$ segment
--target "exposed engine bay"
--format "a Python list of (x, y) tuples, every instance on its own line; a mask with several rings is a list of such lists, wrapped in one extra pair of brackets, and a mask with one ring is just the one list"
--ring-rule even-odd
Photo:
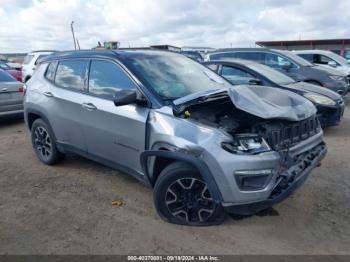
[[(255, 141), (261, 143), (261, 137), (265, 140), (270, 148), (277, 151), (288, 148), (309, 137), (314, 135), (320, 131), (320, 123), (315, 115), (300, 121), (290, 121), (282, 119), (263, 119), (241, 110), (236, 107), (232, 102), (229, 97), (223, 97), (219, 99), (191, 105), (184, 110), (182, 117), (190, 119), (216, 128), (221, 129), (229, 134), (233, 137), (233, 141), (242, 136), (252, 139), (251, 144)], [(233, 147), (231, 149), (229, 143), (224, 145), (226, 150), (234, 152)], [(262, 152), (259, 150), (254, 153)]]

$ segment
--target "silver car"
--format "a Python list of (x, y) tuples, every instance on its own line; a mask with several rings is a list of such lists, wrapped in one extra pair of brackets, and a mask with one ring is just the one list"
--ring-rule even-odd
[(24, 90), (23, 83), (19, 82), (5, 71), (0, 68), (0, 120), (10, 119), (17, 118), (23, 118), (23, 94)]
[(81, 51), (57, 53), (43, 59), (28, 84), (24, 102), (25, 120), (31, 132), (32, 143), (37, 156), (43, 163), (51, 165), (57, 163), (68, 152), (76, 153), (132, 175), (153, 189), (155, 206), (160, 216), (171, 223), (191, 225), (206, 225), (222, 223), (227, 212), (242, 214), (253, 214), (285, 199), (306, 180), (311, 170), (318, 165), (327, 152), (323, 139), (323, 134), (315, 114), (316, 110), (312, 103), (297, 94), (268, 87), (262, 88), (254, 86), (232, 86), (224, 79), (209, 69), (186, 57), (175, 53), (149, 50), (124, 50), (120, 51)]

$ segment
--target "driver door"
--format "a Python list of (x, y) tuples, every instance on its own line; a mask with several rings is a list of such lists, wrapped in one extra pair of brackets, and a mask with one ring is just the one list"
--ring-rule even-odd
[(147, 118), (150, 110), (148, 107), (134, 104), (116, 107), (113, 101), (114, 94), (119, 90), (126, 89), (137, 89), (136, 85), (119, 65), (112, 61), (95, 59), (90, 61), (88, 84), (88, 94), (81, 103), (85, 113), (84, 115), (85, 123), (84, 131), (87, 143), (87, 149), (89, 154), (96, 157), (133, 170), (142, 175), (142, 170), (139, 157), (141, 152), (145, 150), (146, 126)]

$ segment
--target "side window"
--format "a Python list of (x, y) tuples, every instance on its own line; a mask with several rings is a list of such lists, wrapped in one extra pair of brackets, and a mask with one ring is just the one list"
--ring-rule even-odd
[(48, 80), (53, 81), (54, 81), (56, 69), (57, 67), (57, 63), (58, 63), (57, 61), (53, 61), (52, 63), (51, 61), (47, 68), (46, 74), (45, 75)]
[(266, 53), (265, 58), (265, 63), (266, 65), (276, 69), (280, 69), (286, 64), (291, 64), (291, 67), (294, 68), (296, 67), (294, 63), (284, 57), (283, 57), (279, 55), (270, 53)]
[(323, 55), (316, 55), (318, 56), (317, 63), (322, 64), (326, 64), (324, 65), (328, 64), (328, 62), (332, 61), (336, 63), (338, 66), (339, 64), (337, 62), (327, 56)]
[(222, 68), (221, 75), (228, 80), (231, 84), (235, 85), (244, 84), (248, 84), (250, 79), (256, 79), (254, 78), (256, 77), (251, 74), (238, 68), (227, 66), (223, 66)]
[(88, 64), (88, 60), (65, 60), (59, 62), (58, 67), (56, 73), (55, 81), (56, 85), (60, 86), (61, 87), (71, 89), (75, 91), (84, 91), (84, 84), (87, 62)]
[(239, 59), (249, 60), (259, 62), (263, 61), (262, 60), (262, 53), (258, 52), (237, 52), (235, 57)]
[(135, 85), (132, 81), (126, 74), (119, 66), (112, 62), (99, 60), (92, 60), (91, 63), (89, 75), (89, 93), (103, 98), (112, 99), (116, 91), (124, 89), (136, 89)]
[(308, 61), (312, 63), (316, 62), (314, 60), (314, 55), (312, 54), (299, 54), (297, 55)]

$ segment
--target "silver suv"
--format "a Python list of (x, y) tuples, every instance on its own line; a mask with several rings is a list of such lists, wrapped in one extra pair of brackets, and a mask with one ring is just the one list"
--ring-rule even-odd
[(153, 188), (155, 206), (161, 218), (172, 223), (192, 225), (205, 225), (222, 223), (227, 212), (246, 215), (255, 213), (285, 199), (300, 185), (304, 182), (311, 170), (318, 165), (327, 152), (323, 139), (323, 134), (316, 116), (316, 109), (309, 101), (294, 93), (267, 87), (245, 86), (232, 86), (224, 79), (207, 68), (181, 55), (169, 52), (145, 50), (121, 51), (87, 51), (65, 52), (49, 56), (43, 59), (27, 86), (24, 105), (26, 123), (31, 131), (32, 144), (36, 154), (43, 163), (51, 165), (61, 160), (66, 153), (73, 152), (128, 173)]

